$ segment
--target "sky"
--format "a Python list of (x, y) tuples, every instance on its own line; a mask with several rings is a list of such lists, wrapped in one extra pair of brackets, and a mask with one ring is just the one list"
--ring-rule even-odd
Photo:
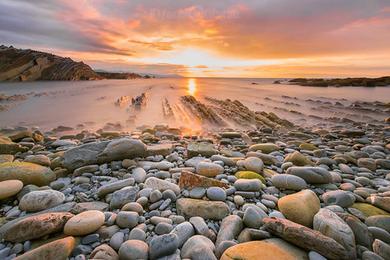
[(337, 77), (360, 76), (372, 77), (390, 75), (390, 0), (249, 0), (245, 1), (233, 0), (200, 0), (196, 1), (184, 0), (111, 0), (0, 0), (0, 44), (11, 45), (18, 48), (29, 48), (48, 52), (85, 62), (95, 69), (130, 72), (186, 76), (191, 77)]

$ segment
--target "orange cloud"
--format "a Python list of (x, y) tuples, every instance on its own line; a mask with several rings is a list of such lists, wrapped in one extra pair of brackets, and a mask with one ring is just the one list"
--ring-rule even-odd
[[(253, 76), (318, 75), (343, 75), (354, 74), (371, 75), (376, 74), (375, 69), (384, 74), (383, 67), (390, 65), (390, 8), (389, 4), (380, 0), (347, 0), (338, 2), (317, 0), (310, 1), (298, 0), (259, 1), (249, 0), (236, 3), (232, 1), (209, 1), (201, 0), (189, 5), (186, 1), (125, 1), (81, 0), (77, 2), (63, 0), (53, 3), (26, 4), (21, 1), (0, 3), (0, 38), (15, 40), (26, 43), (29, 36), (33, 46), (39, 49), (48, 49), (91, 64), (97, 68), (101, 67), (124, 70), (134, 68), (157, 69), (152, 65), (164, 63), (165, 68), (174, 68), (174, 73), (191, 74), (198, 76)], [(24, 17), (23, 11), (34, 14), (21, 26), (14, 22), (14, 17), (7, 19), (7, 8), (12, 10), (13, 16)], [(378, 57), (384, 57), (379, 64)]]

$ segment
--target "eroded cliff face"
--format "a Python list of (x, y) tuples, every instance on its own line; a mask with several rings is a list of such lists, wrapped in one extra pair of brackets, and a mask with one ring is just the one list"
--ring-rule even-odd
[(91, 80), (100, 79), (101, 77), (94, 72), (90, 66), (81, 62), (76, 62), (69, 58), (65, 58), (51, 54), (27, 49), (18, 49), (1, 45), (0, 48), (0, 81), (23, 81), (46, 80)]

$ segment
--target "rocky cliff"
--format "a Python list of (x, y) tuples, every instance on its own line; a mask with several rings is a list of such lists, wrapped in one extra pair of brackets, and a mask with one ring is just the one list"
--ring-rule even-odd
[(1, 45), (0, 48), (0, 81), (23, 81), (46, 80), (89, 80), (100, 79), (101, 77), (93, 71), (91, 67), (82, 62), (76, 62), (69, 58), (66, 58), (43, 52), (36, 51), (28, 49), (18, 49)]

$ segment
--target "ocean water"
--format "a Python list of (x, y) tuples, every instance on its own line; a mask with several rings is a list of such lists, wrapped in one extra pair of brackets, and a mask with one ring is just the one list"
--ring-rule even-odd
[[(35, 126), (45, 130), (61, 125), (81, 128), (98, 129), (109, 123), (120, 125), (124, 131), (143, 125), (168, 124), (175, 127), (182, 126), (195, 129), (203, 127), (183, 107), (179, 97), (186, 95), (191, 95), (201, 102), (207, 104), (206, 96), (222, 100), (227, 99), (238, 100), (253, 111), (273, 112), (279, 116), (300, 125), (320, 125), (335, 124), (327, 118), (347, 118), (361, 122), (371, 122), (380, 121), (389, 116), (388, 112), (369, 103), (363, 105), (369, 108), (363, 111), (354, 109), (354, 102), (390, 102), (390, 88), (386, 87), (371, 88), (349, 87), (338, 88), (332, 87), (324, 88), (299, 86), (283, 84), (272, 84), (275, 79), (232, 79), (210, 78), (164, 78), (160, 79), (114, 80), (67, 82), (38, 82), (0, 83), (0, 93), (9, 96), (18, 94), (27, 96), (25, 100), (8, 102), (3, 100), (0, 105), (7, 106), (6, 110), (0, 112), (0, 127)], [(139, 109), (135, 109), (128, 102), (119, 106), (115, 105), (116, 100), (122, 96), (135, 97), (144, 93), (146, 96), (146, 104)], [(166, 99), (169, 103), (175, 116), (169, 119), (164, 117), (162, 104)]]

